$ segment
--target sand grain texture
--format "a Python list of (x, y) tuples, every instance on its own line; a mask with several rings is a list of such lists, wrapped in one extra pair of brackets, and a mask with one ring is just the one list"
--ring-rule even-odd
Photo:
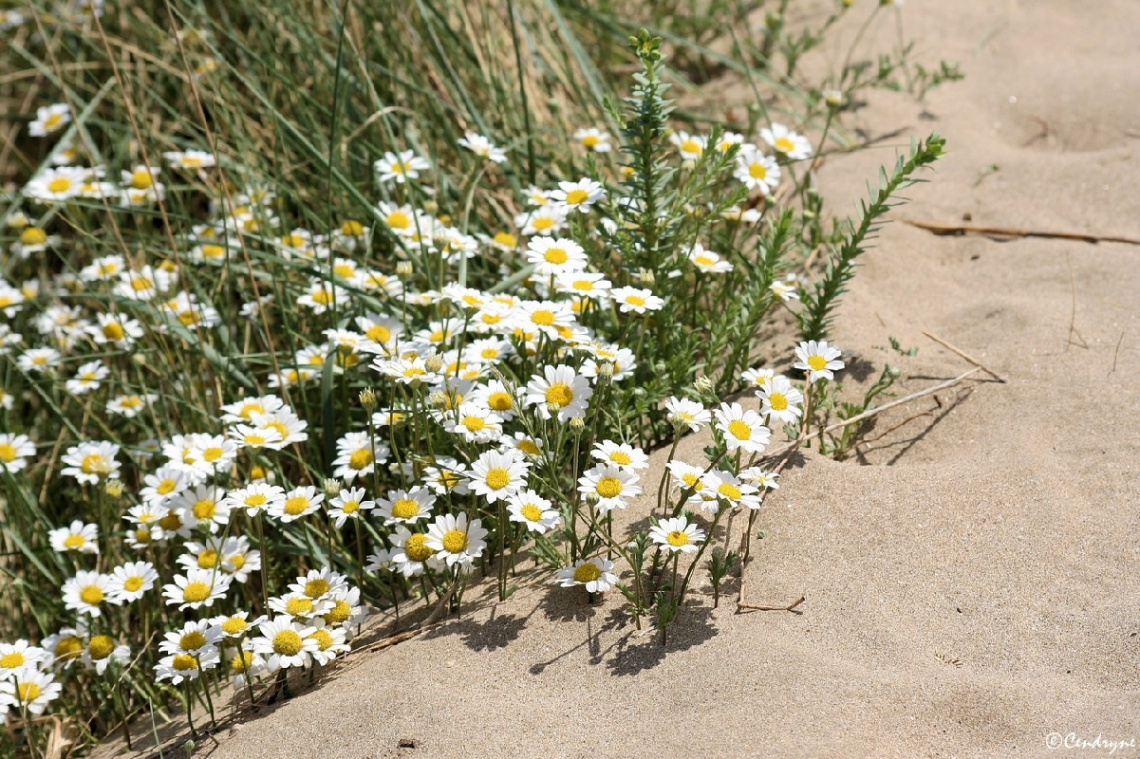
[[(326, 684), (220, 736), (211, 758), (552, 757), (717, 756), (796, 757), (1103, 756), (1107, 751), (1046, 749), (1049, 732), (1140, 742), (1140, 579), (1140, 481), (1137, 464), (1140, 447), (1140, 247), (1052, 240), (943, 237), (893, 222), (865, 258), (837, 322), (836, 344), (879, 367), (888, 335), (922, 350), (905, 364), (905, 390), (918, 390), (970, 368), (959, 357), (921, 337), (926, 329), (967, 351), (1010, 380), (951, 390), (887, 414), (879, 430), (931, 408), (935, 412), (864, 450), (868, 466), (814, 456), (789, 469), (758, 523), (767, 533), (745, 575), (748, 601), (786, 603), (806, 594), (801, 614), (768, 612), (734, 615), (735, 581), (720, 609), (712, 613), (702, 592), (665, 648), (623, 623), (617, 594), (590, 608), (575, 591), (526, 586), (504, 605), (486, 605), (430, 633), (382, 651), (351, 657)], [(924, 109), (902, 94), (874, 93), (855, 119), (872, 134), (907, 125), (917, 137), (935, 130), (947, 138), (949, 154), (894, 216), (954, 224), (970, 213), (974, 224), (1140, 236), (1140, 117), (1135, 96), (1140, 90), (1140, 4), (1126, 1), (915, 2), (903, 7), (906, 29), (928, 60), (957, 60), (968, 78), (933, 91)], [(827, 162), (819, 175), (834, 213), (846, 213), (901, 140)], [(682, 445), (697, 460), (700, 440)], [(1001, 168), (977, 181), (990, 163)]]

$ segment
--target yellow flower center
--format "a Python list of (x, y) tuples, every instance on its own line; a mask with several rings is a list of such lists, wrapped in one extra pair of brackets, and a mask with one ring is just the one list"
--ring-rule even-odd
[(67, 550), (77, 550), (85, 545), (87, 542), (83, 535), (79, 534), (69, 534), (62, 543)]
[(596, 580), (601, 576), (602, 572), (593, 562), (586, 562), (574, 569), (574, 579), (581, 583), (588, 583)]
[(180, 165), (186, 168), (200, 168), (202, 165), (202, 159), (197, 156), (184, 155), (180, 157)]
[(233, 566), (235, 572), (239, 571), (243, 568), (246, 561), (245, 556), (240, 553), (235, 553), (226, 558), (226, 561)]
[(392, 516), (402, 519), (409, 519), (415, 517), (419, 512), (420, 508), (418, 502), (413, 499), (406, 498), (396, 500), (392, 506)]
[(538, 217), (532, 220), (532, 225), (536, 230), (541, 231), (551, 229), (554, 225), (554, 219), (547, 217)]
[(83, 587), (80, 591), (79, 598), (84, 603), (93, 606), (102, 602), (104, 598), (104, 593), (100, 587), (93, 585)]
[(585, 147), (592, 148), (596, 146), (601, 142), (600, 137), (596, 135), (590, 134), (582, 138), (581, 142)]
[(584, 189), (575, 189), (566, 194), (566, 203), (569, 205), (578, 205), (587, 200), (590, 194)]
[(130, 179), (130, 186), (135, 189), (140, 190), (145, 190), (150, 189), (153, 185), (153, 177), (150, 172), (144, 169), (140, 169), (132, 173)]
[(322, 651), (326, 650), (335, 643), (332, 636), (325, 628), (319, 628), (308, 637), (317, 641), (319, 649)]
[(309, 499), (302, 495), (291, 497), (286, 500), (283, 508), (285, 513), (294, 516), (301, 515), (309, 506)]
[(96, 635), (91, 638), (87, 648), (89, 656), (95, 660), (101, 660), (107, 658), (113, 653), (115, 646), (115, 642), (110, 636), (104, 635)]
[(391, 331), (386, 326), (380, 325), (374, 325), (368, 329), (365, 334), (368, 339), (380, 343), (385, 343), (389, 341), (391, 337)]
[(183, 672), (197, 669), (197, 663), (195, 659), (192, 655), (184, 653), (174, 655), (172, 662), (173, 669)]
[(612, 498), (619, 495), (622, 490), (622, 484), (619, 479), (611, 477), (603, 477), (598, 482), (596, 486), (596, 491), (602, 498)]
[(452, 553), (459, 553), (465, 550), (467, 546), (467, 536), (465, 532), (455, 529), (453, 529), (444, 534), (441, 542), (445, 551)]
[(188, 603), (197, 603), (202, 602), (208, 599), (211, 591), (210, 586), (203, 582), (194, 581), (187, 584), (183, 590), (183, 600)]
[(742, 491), (737, 487), (730, 483), (722, 483), (718, 488), (718, 492), (723, 496), (730, 500), (735, 501), (740, 499), (742, 495)]
[(487, 401), (490, 408), (495, 411), (505, 411), (513, 408), (513, 400), (509, 393), (503, 392), (496, 392), (489, 395)]
[(200, 249), (202, 256), (205, 258), (219, 258), (225, 256), (225, 248), (222, 246), (212, 244), (202, 245)]
[(141, 589), (145, 582), (143, 577), (135, 575), (127, 578), (123, 583), (123, 588), (128, 592), (134, 593)]
[(215, 447), (205, 448), (202, 453), (202, 456), (205, 461), (212, 463), (222, 458), (224, 451), (221, 447)]
[(550, 385), (545, 394), (545, 399), (547, 403), (555, 403), (562, 407), (570, 406), (574, 399), (574, 394), (571, 387), (561, 382)]
[(155, 489), (158, 494), (163, 495), (167, 495), (174, 491), (178, 484), (172, 479), (168, 478), (159, 482)]
[(410, 366), (403, 370), (403, 376), (408, 378), (412, 378), (417, 377), (424, 374), (426, 372), (422, 369), (414, 366)]
[(751, 177), (758, 180), (764, 180), (767, 174), (767, 170), (764, 164), (760, 163), (754, 163), (749, 165), (748, 169)]
[(463, 423), (464, 427), (470, 432), (478, 432), (484, 429), (486, 425), (485, 419), (475, 416), (468, 416), (464, 418)]
[(795, 149), (795, 143), (785, 135), (775, 140), (774, 147), (778, 152), (789, 153)]
[(821, 371), (826, 369), (827, 360), (823, 357), (818, 355), (809, 356), (806, 363), (815, 371)]
[(244, 673), (253, 664), (253, 654), (249, 651), (241, 651), (234, 656), (230, 663), (231, 669), (235, 673)]
[(341, 507), (341, 511), (346, 514), (352, 514), (358, 511), (360, 507), (359, 501), (353, 500), (345, 502)]
[(524, 439), (519, 441), (517, 445), (518, 449), (529, 455), (539, 455), (541, 452), (538, 446), (530, 439)]
[(521, 515), (528, 520), (533, 522), (542, 520), (542, 512), (540, 508), (533, 504), (527, 503), (520, 510)]
[(244, 632), (248, 627), (247, 622), (242, 618), (238, 616), (234, 616), (227, 619), (222, 623), (221, 628), (227, 635), (236, 636)]
[(254, 446), (260, 446), (265, 444), (267, 439), (266, 437), (255, 432), (246, 434), (243, 438), (243, 442), (247, 445)]
[(342, 263), (334, 264), (333, 271), (337, 276), (346, 279), (348, 279), (354, 276), (355, 272), (355, 266), (350, 263)]
[(344, 599), (337, 599), (332, 609), (324, 614), (325, 621), (330, 624), (335, 625), (340, 624), (347, 620), (351, 614), (351, 607)]
[(16, 689), (19, 701), (26, 704), (30, 703), (40, 696), (41, 691), (38, 685), (33, 682), (19, 682)]
[(341, 233), (345, 235), (356, 237), (362, 236), (364, 233), (364, 227), (359, 221), (350, 220), (343, 223), (340, 229)]
[(0, 657), (0, 669), (15, 669), (24, 665), (26, 660), (24, 655), (20, 651), (15, 651)]
[(495, 234), (493, 240), (497, 243), (506, 247), (513, 248), (517, 246), (517, 240), (514, 235), (506, 232), (500, 232)]
[(307, 597), (291, 597), (286, 604), (286, 612), (292, 616), (308, 616), (313, 610), (313, 604), (311, 599)]
[(666, 535), (667, 540), (670, 545), (678, 547), (686, 545), (689, 543), (689, 537), (687, 533), (683, 531), (672, 531)]
[(680, 150), (685, 153), (695, 153), (700, 154), (702, 151), (701, 145), (696, 141), (692, 139), (689, 139), (682, 142), (680, 146)]
[(554, 323), (555, 317), (552, 311), (541, 309), (532, 313), (531, 318), (534, 323), (541, 326), (549, 326)]
[(728, 431), (736, 438), (740, 440), (747, 440), (751, 438), (752, 430), (750, 426), (741, 420), (732, 420), (728, 425)]
[(714, 266), (717, 262), (715, 259), (708, 255), (704, 254), (700, 254), (693, 259), (696, 264), (703, 266)]
[(314, 578), (306, 582), (304, 590), (305, 595), (313, 599), (319, 598), (330, 591), (331, 585), (325, 578)]
[(35, 226), (29, 226), (22, 229), (19, 239), (21, 244), (26, 246), (46, 244), (47, 239), (47, 234), (42, 228)]
[(193, 507), (192, 511), (195, 517), (200, 520), (212, 520), (216, 512), (216, 502), (209, 499), (204, 499), (196, 502)]
[(420, 534), (414, 534), (408, 537), (404, 547), (405, 554), (410, 561), (419, 562), (423, 562), (430, 558), (435, 552), (435, 550), (426, 545), (426, 535)]
[(56, 177), (49, 182), (47, 186), (49, 191), (56, 193), (60, 193), (65, 192), (71, 188), (71, 180), (65, 177)]
[(629, 454), (619, 450), (612, 452), (609, 456), (611, 461), (619, 465), (625, 466), (631, 464), (632, 460)]
[(353, 452), (350, 456), (349, 463), (350, 467), (356, 470), (361, 470), (373, 463), (373, 454), (369, 449), (361, 448)]
[(510, 475), (507, 469), (500, 468), (490, 468), (487, 473), (485, 479), (487, 485), (494, 490), (499, 490), (508, 486), (510, 481)]
[(776, 392), (771, 392), (768, 397), (769, 403), (772, 409), (779, 411), (786, 410), (788, 407), (788, 402), (786, 397), (784, 394)]
[(52, 113), (44, 120), (43, 125), (46, 130), (52, 130), (58, 127), (64, 117), (59, 113)]
[(72, 636), (67, 636), (60, 639), (57, 643), (53, 652), (57, 660), (64, 661), (73, 659), (81, 655), (83, 650), (83, 645), (79, 638)]
[(251, 508), (260, 508), (265, 505), (267, 500), (269, 500), (264, 493), (257, 492), (245, 497), (243, 503)]
[(333, 299), (332, 291), (322, 288), (315, 290), (312, 294), (312, 300), (319, 305), (328, 305), (332, 303)]
[(646, 305), (646, 300), (642, 297), (637, 295), (631, 294), (626, 297), (625, 300), (626, 303), (637, 307), (642, 307)]
[(542, 254), (545, 261), (552, 264), (559, 265), (566, 263), (568, 259), (568, 255), (564, 249), (551, 247)]
[(197, 556), (197, 563), (200, 568), (207, 569), (214, 569), (219, 563), (219, 556), (216, 550), (212, 549), (203, 549)]
[(182, 521), (178, 514), (172, 511), (170, 511), (159, 520), (159, 524), (164, 530), (172, 532), (176, 531), (182, 527)]

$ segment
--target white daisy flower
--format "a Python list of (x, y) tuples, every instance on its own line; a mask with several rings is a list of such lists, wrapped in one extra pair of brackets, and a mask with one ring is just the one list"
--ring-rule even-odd
[(160, 577), (150, 562), (140, 561), (126, 563), (112, 570), (108, 587), (108, 595), (110, 602), (118, 604), (132, 602), (140, 599), (148, 591), (153, 588)]
[(287, 618), (279, 618), (259, 624), (261, 635), (252, 639), (254, 653), (260, 654), (266, 658), (267, 671), (271, 673), (284, 668), (307, 665), (313, 653), (319, 649), (319, 642), (311, 636), (316, 628), (309, 626), (304, 626)]
[(478, 495), (485, 497), (492, 504), (501, 499), (507, 499), (526, 486), (526, 478), (530, 465), (522, 459), (522, 454), (515, 451), (506, 452), (486, 451), (471, 465), (471, 471), (465, 473), (470, 489)]
[(771, 128), (761, 128), (760, 133), (761, 138), (777, 152), (785, 156), (790, 160), (800, 160), (808, 158), (812, 153), (812, 145), (806, 137), (790, 130), (782, 124), (773, 121)]
[(675, 424), (689, 427), (690, 431), (697, 432), (705, 425), (711, 422), (710, 412), (700, 403), (692, 400), (674, 397), (665, 402), (665, 408), (669, 413), (669, 419)]
[(573, 139), (590, 151), (600, 153), (606, 153), (611, 151), (610, 136), (607, 131), (592, 127), (577, 129), (573, 134)]
[(245, 509), (248, 516), (253, 517), (272, 508), (283, 509), (286, 494), (282, 487), (262, 482), (254, 482), (243, 487), (230, 491), (225, 498), (226, 505), (231, 509), (238, 508)]
[(461, 403), (454, 413), (454, 417), (449, 414), (444, 427), (449, 432), (463, 437), (466, 441), (476, 443), (489, 443), (499, 438), (502, 433), (503, 418), (495, 413), (476, 403)]
[(427, 160), (418, 156), (411, 149), (399, 153), (385, 152), (384, 156), (375, 162), (374, 167), (378, 180), (382, 185), (391, 182), (402, 184), (409, 180), (419, 179), (419, 172), (428, 170), (430, 166)]
[(20, 639), (12, 643), (0, 643), (0, 680), (6, 680), (14, 676), (19, 672), (26, 669), (36, 670), (45, 668), (50, 659), (50, 654), (41, 647), (31, 646), (27, 640)]
[(739, 403), (722, 403), (719, 409), (714, 412), (718, 423), (717, 428), (723, 434), (728, 451), (740, 449), (748, 453), (759, 453), (769, 444), (771, 433), (764, 425), (761, 416), (753, 410), (744, 410)]
[(563, 181), (558, 182), (558, 189), (550, 193), (551, 200), (571, 210), (577, 210), (584, 213), (592, 206), (604, 198), (607, 193), (601, 184), (587, 178), (582, 178), (575, 182)]
[(471, 132), (466, 132), (465, 137), (458, 140), (458, 144), (479, 156), (495, 163), (504, 163), (507, 159), (504, 150), (492, 144), (488, 138), (482, 135)]
[(611, 440), (604, 440), (596, 444), (591, 453), (592, 457), (605, 464), (629, 471), (636, 471), (648, 467), (648, 457), (641, 448), (622, 443), (622, 445)]
[(685, 131), (675, 131), (669, 135), (670, 142), (677, 148), (683, 160), (688, 160), (695, 161), (700, 159), (707, 145), (707, 138), (699, 135), (691, 135)]
[(431, 516), (431, 511), (436, 499), (429, 489), (419, 486), (414, 486), (410, 490), (398, 489), (388, 491), (386, 498), (377, 499), (377, 512), (384, 516), (386, 526), (401, 524), (413, 525), (420, 520)]
[(649, 538), (664, 550), (671, 552), (680, 552), (691, 553), (699, 550), (696, 544), (703, 541), (706, 533), (695, 524), (690, 524), (684, 516), (663, 519), (649, 529)]
[(536, 406), (539, 414), (544, 420), (556, 415), (559, 421), (567, 422), (572, 418), (584, 416), (593, 391), (588, 379), (575, 373), (574, 369), (567, 365), (545, 365), (542, 375), (533, 375), (526, 388), (525, 401), (526, 406)]
[(58, 103), (49, 106), (37, 108), (36, 118), (29, 123), (29, 135), (35, 137), (43, 137), (60, 129), (71, 121), (70, 107), (65, 103)]
[(560, 512), (553, 508), (551, 502), (532, 490), (526, 489), (518, 492), (507, 499), (507, 509), (510, 521), (518, 522), (526, 526), (527, 530), (539, 534), (544, 534), (549, 530), (557, 527), (561, 520)]
[(266, 508), (268, 514), (283, 523), (288, 523), (313, 513), (318, 510), (325, 497), (323, 493), (318, 493), (314, 486), (302, 486), (294, 489), (286, 493), (283, 500), (274, 502)]
[(528, 242), (526, 254), (528, 263), (535, 266), (534, 277), (545, 279), (552, 275), (580, 271), (586, 267), (588, 260), (584, 249), (576, 242), (567, 238), (548, 237), (535, 237)]
[(573, 566), (562, 569), (557, 572), (557, 580), (562, 587), (571, 587), (582, 584), (589, 593), (605, 592), (617, 584), (617, 576), (611, 572), (614, 565), (609, 559), (600, 556), (576, 562)]
[(111, 663), (122, 665), (130, 661), (130, 647), (124, 644), (117, 644), (113, 638), (107, 635), (94, 635), (89, 640), (80, 660), (87, 669), (94, 669), (97, 675), (102, 675)]
[(600, 513), (605, 513), (615, 508), (626, 509), (629, 499), (641, 494), (643, 489), (638, 485), (639, 477), (634, 472), (611, 465), (602, 464), (589, 469), (578, 480), (579, 485), (578, 490), (583, 496), (598, 498), (595, 507)]
[(664, 300), (647, 289), (630, 287), (621, 287), (612, 289), (611, 296), (623, 314), (631, 312), (642, 314), (652, 311), (660, 310), (664, 304)]
[[(49, 541), (54, 551), (63, 553), (70, 552), (89, 554), (99, 554), (98, 539), (98, 527), (94, 524), (86, 524), (79, 520), (75, 520), (67, 527), (63, 527), (49, 531)], [(0, 458), (2, 458), (2, 449), (0, 449)]]
[(50, 702), (58, 698), (63, 687), (54, 681), (54, 674), (37, 671), (33, 669), (25, 669), (16, 673), (10, 678), (0, 683), (0, 704), (11, 704), (18, 713), (26, 712), (31, 715), (42, 715)]
[(804, 399), (802, 394), (784, 375), (777, 375), (767, 380), (756, 394), (761, 399), (762, 405), (761, 413), (765, 415), (769, 426), (774, 427), (776, 423), (791, 424), (796, 424), (802, 414), (801, 405)]
[(399, 571), (406, 577), (420, 576), (426, 568), (439, 569), (446, 565), (435, 555), (435, 550), (426, 545), (427, 535), (422, 533), (412, 533), (404, 525), (398, 525), (389, 539), (393, 546), (393, 551), (390, 558), (394, 571)]
[(94, 618), (101, 616), (103, 603), (114, 603), (108, 596), (111, 589), (111, 580), (109, 576), (101, 573), (81, 570), (76, 575), (65, 582), (62, 589), (65, 608), (74, 610), (78, 613), (87, 615)]
[(339, 494), (329, 502), (329, 518), (333, 520), (338, 530), (342, 528), (348, 519), (358, 520), (363, 512), (371, 510), (376, 505), (374, 501), (365, 499), (365, 488), (342, 488)]
[(79, 483), (97, 484), (102, 476), (108, 479), (117, 477), (121, 464), (115, 459), (120, 449), (118, 445), (107, 441), (90, 441), (69, 448), (61, 460), (67, 465), (60, 474), (74, 477)]
[(764, 195), (768, 195), (778, 186), (781, 175), (780, 169), (774, 158), (766, 156), (753, 146), (740, 151), (736, 158), (736, 167), (733, 175), (742, 182), (751, 190), (758, 190)]
[(837, 359), (842, 355), (840, 350), (830, 345), (825, 341), (807, 341), (802, 343), (794, 350), (797, 361), (793, 364), (793, 368), (800, 369), (808, 373), (808, 381), (813, 383), (821, 379), (834, 379), (833, 372), (843, 369), (846, 363)]
[(191, 569), (185, 575), (174, 575), (174, 582), (163, 587), (163, 594), (167, 605), (177, 605), (180, 610), (208, 607), (218, 600), (224, 598), (231, 584), (231, 577), (215, 570)]
[(22, 470), (26, 467), (28, 458), (35, 455), (35, 446), (28, 436), (8, 433), (0, 433), (0, 470), (12, 473)]
[(485, 538), (489, 532), (482, 527), (481, 520), (477, 518), (469, 521), (465, 513), (457, 515), (445, 514), (437, 516), (428, 529), (425, 545), (433, 550), (438, 558), (443, 560), (449, 568), (457, 564), (464, 568), (472, 566), (473, 560), (481, 556), (486, 546)]

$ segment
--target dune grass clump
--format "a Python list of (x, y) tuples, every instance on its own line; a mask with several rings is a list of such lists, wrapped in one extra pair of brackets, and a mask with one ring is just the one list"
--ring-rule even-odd
[[(748, 556), (748, 537), (765, 492), (776, 487), (783, 455), (809, 441), (843, 354), (826, 338), (837, 301), (882, 214), (944, 147), (937, 136), (911, 146), (854, 221), (825, 225), (812, 168), (837, 131), (847, 92), (798, 91), (786, 122), (696, 125), (679, 121), (661, 37), (642, 30), (626, 40), (637, 71), (621, 100), (584, 52), (609, 49), (604, 38), (541, 38), (542, 21), (563, 19), (556, 4), (428, 8), (370, 18), (339, 7), (327, 39), (301, 16), (268, 13), (208, 24), (210, 6), (162, 4), (112, 18), (95, 2), (61, 15), (32, 14), (13, 23), (12, 52), (64, 99), (28, 112), (27, 176), (6, 202), (0, 309), (4, 574), (0, 644), (0, 713), (12, 745), (40, 753), (56, 711), (92, 742), (139, 713), (180, 699), (189, 719), (213, 709), (223, 681), (251, 702), (259, 689), (286, 687), (288, 669), (315, 671), (346, 653), (369, 611), (428, 601), (433, 621), (459, 609), (472, 582), (492, 577), (503, 600), (532, 563), (587, 602), (612, 589), (623, 594), (635, 625), (654, 624), (664, 639), (699, 571), (708, 571), (713, 588)], [(675, 458), (679, 436), (707, 428), (713, 440), (701, 462)], [(645, 479), (651, 449), (671, 445), (664, 476)], [(728, 546), (733, 518), (749, 514), (741, 545)], [(723, 400), (741, 389), (758, 395), (758, 409)], [(802, 50), (789, 38), (782, 43), (789, 74)], [(785, 345), (782, 354), (756, 355), (762, 337)], [(131, 35), (154, 42), (155, 51), (128, 44)], [(822, 252), (821, 271), (802, 265)], [(460, 25), (488, 33), (458, 37)]]

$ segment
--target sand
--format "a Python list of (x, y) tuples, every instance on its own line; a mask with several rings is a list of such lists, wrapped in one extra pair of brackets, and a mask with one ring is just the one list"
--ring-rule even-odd
[[(1106, 741), (1125, 741), (1117, 756), (1140, 753), (1140, 579), (1140, 480), (1136, 452), (1140, 447), (1140, 247), (1033, 238), (944, 237), (892, 222), (866, 257), (837, 322), (835, 342), (851, 355), (880, 367), (889, 336), (921, 352), (902, 364), (904, 392), (920, 390), (971, 368), (964, 360), (922, 336), (924, 329), (965, 350), (1009, 381), (967, 383), (884, 414), (872, 436), (923, 413), (841, 463), (809, 453), (786, 471), (781, 489), (764, 507), (757, 527), (767, 532), (743, 578), (746, 602), (778, 604), (807, 596), (795, 612), (734, 613), (738, 579), (715, 612), (700, 592), (665, 647), (624, 620), (617, 593), (591, 608), (575, 590), (550, 590), (542, 573), (523, 576), (523, 586), (506, 604), (473, 603), (463, 618), (393, 647), (351, 655), (321, 686), (218, 735), (197, 750), (216, 759), (242, 758), (755, 756), (760, 757), (974, 757), (1107, 755)], [(957, 224), (968, 213), (974, 224), (1140, 236), (1140, 109), (1139, 4), (1127, 0), (914, 2), (903, 7), (906, 31), (925, 60), (958, 60), (967, 78), (931, 92), (924, 107), (900, 93), (874, 92), (854, 120), (871, 138), (904, 126), (907, 132), (865, 151), (829, 159), (819, 175), (834, 212), (843, 214), (865, 191), (864, 182), (912, 136), (936, 131), (947, 138), (949, 155), (892, 217)], [(1047, 748), (1053, 733), (1103, 744), (1100, 748)], [(696, 461), (702, 440), (688, 439), (681, 449)]]

